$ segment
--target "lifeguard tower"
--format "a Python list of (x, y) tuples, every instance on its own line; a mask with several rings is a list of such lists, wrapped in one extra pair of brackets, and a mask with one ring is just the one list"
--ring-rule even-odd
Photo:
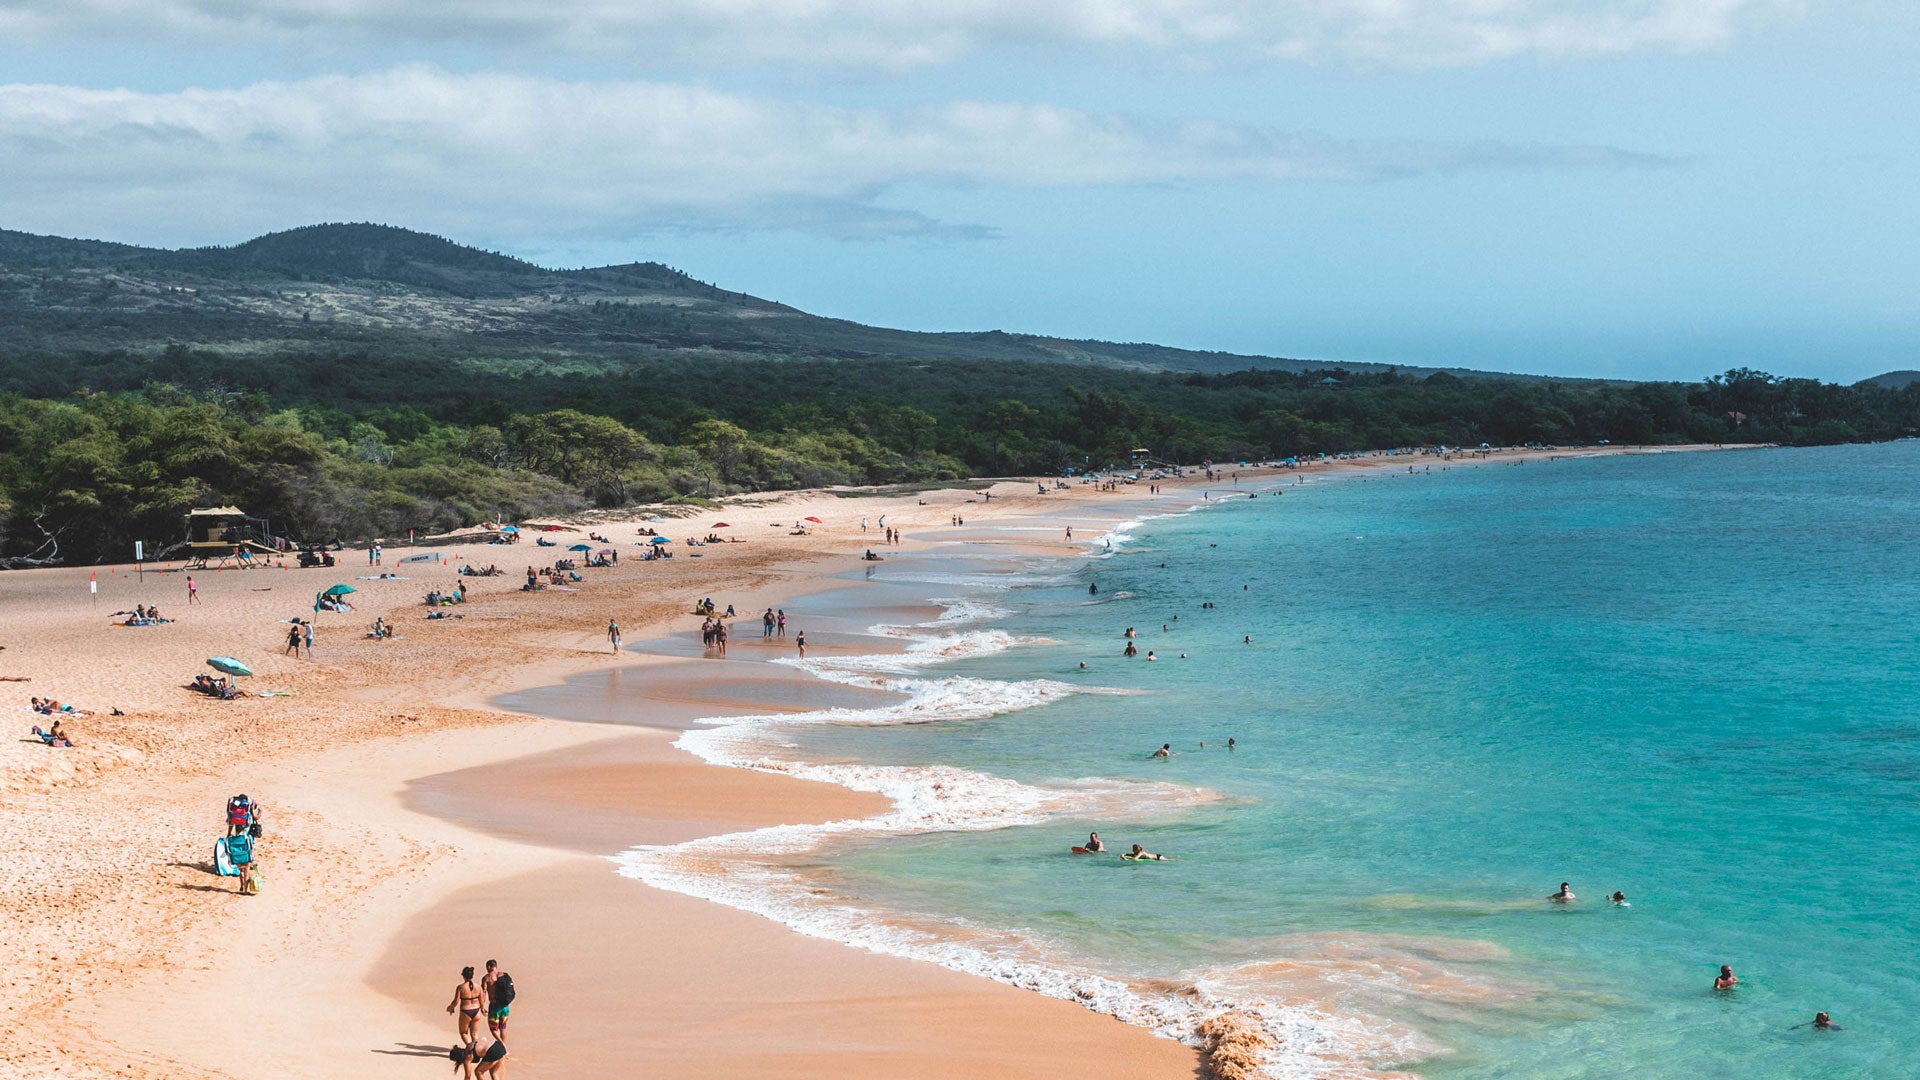
[(267, 519), (249, 516), (237, 507), (194, 508), (186, 515), (189, 568), (229, 565), (250, 565), (255, 554), (276, 555), (280, 553)]

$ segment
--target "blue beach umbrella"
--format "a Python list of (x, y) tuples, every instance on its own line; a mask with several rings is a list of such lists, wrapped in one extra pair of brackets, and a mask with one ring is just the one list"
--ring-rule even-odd
[(672, 542), (671, 539), (663, 536), (655, 536), (649, 542), (653, 544), (667, 544)]
[(226, 674), (237, 676), (250, 676), (254, 674), (246, 665), (234, 658), (221, 656), (210, 658), (206, 661), (208, 665)]
[(568, 550), (576, 552), (588, 552), (593, 550), (590, 544), (583, 543), (570, 546)]

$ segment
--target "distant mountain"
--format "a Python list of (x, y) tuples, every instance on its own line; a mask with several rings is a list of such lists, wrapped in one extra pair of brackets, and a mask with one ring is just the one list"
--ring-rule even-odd
[(1897, 390), (1916, 382), (1920, 382), (1920, 371), (1912, 370), (1900, 370), (1885, 373), (1863, 380), (1858, 385), (1871, 384)]
[[(1301, 360), (1000, 332), (924, 333), (888, 329), (809, 314), (782, 304), (702, 282), (656, 262), (559, 271), (407, 229), (371, 224), (323, 224), (269, 234), (235, 246), (168, 250), (0, 230), (0, 346), (44, 356), (103, 351), (155, 352), (173, 343), (238, 352), (426, 352), (458, 358), (527, 360), (604, 369), (659, 355), (811, 359), (897, 358), (905, 360), (984, 359), (1083, 364), (1129, 369), (1216, 372), (1262, 369), (1296, 371), (1337, 366), (1356, 371), (1383, 371), (1389, 365)], [(1402, 368), (1407, 374), (1485, 374), (1461, 369)]]

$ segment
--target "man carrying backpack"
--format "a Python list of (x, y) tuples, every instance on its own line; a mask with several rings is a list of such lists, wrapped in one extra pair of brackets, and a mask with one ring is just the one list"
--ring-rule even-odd
[(246, 794), (240, 794), (229, 799), (226, 805), (227, 836), (231, 837), (247, 832), (254, 819), (254, 809)]
[(503, 1041), (508, 1022), (509, 1008), (517, 993), (510, 975), (498, 969), (497, 961), (491, 959), (486, 962), (482, 985), (488, 1004), (488, 1026), (491, 1033), (496, 1039)]

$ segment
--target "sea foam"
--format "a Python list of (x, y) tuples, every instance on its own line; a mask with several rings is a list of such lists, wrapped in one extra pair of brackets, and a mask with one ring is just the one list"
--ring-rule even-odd
[(884, 706), (713, 719), (681, 736), (676, 745), (714, 764), (789, 775), (882, 795), (892, 806), (881, 815), (819, 824), (774, 826), (666, 845), (635, 847), (614, 858), (619, 873), (650, 885), (710, 900), (773, 920), (809, 936), (829, 939), (878, 953), (925, 961), (1069, 1001), (1198, 1048), (1213, 1045), (1223, 1024), (1240, 1029), (1266, 1075), (1281, 1078), (1368, 1076), (1360, 1061), (1401, 1060), (1412, 1050), (1402, 1034), (1308, 1004), (1275, 1002), (1250, 993), (1225, 993), (1215, 979), (1139, 985), (1085, 967), (1014, 931), (925, 916), (878, 913), (821, 888), (794, 859), (836, 842), (901, 835), (1009, 828), (1066, 816), (1144, 819), (1218, 799), (1211, 791), (1176, 784), (1093, 778), (1034, 785), (951, 766), (903, 766), (798, 760), (787, 755), (793, 728), (826, 724), (883, 725), (979, 720), (1056, 701), (1075, 693), (1123, 693), (1041, 679), (1010, 681), (963, 676), (929, 677), (925, 669), (953, 661), (992, 655), (1034, 641), (993, 629), (950, 630), (1000, 614), (996, 605), (942, 599), (945, 612), (913, 635), (904, 627), (876, 628), (916, 639), (902, 653), (775, 660), (827, 680), (899, 693), (905, 700)]

